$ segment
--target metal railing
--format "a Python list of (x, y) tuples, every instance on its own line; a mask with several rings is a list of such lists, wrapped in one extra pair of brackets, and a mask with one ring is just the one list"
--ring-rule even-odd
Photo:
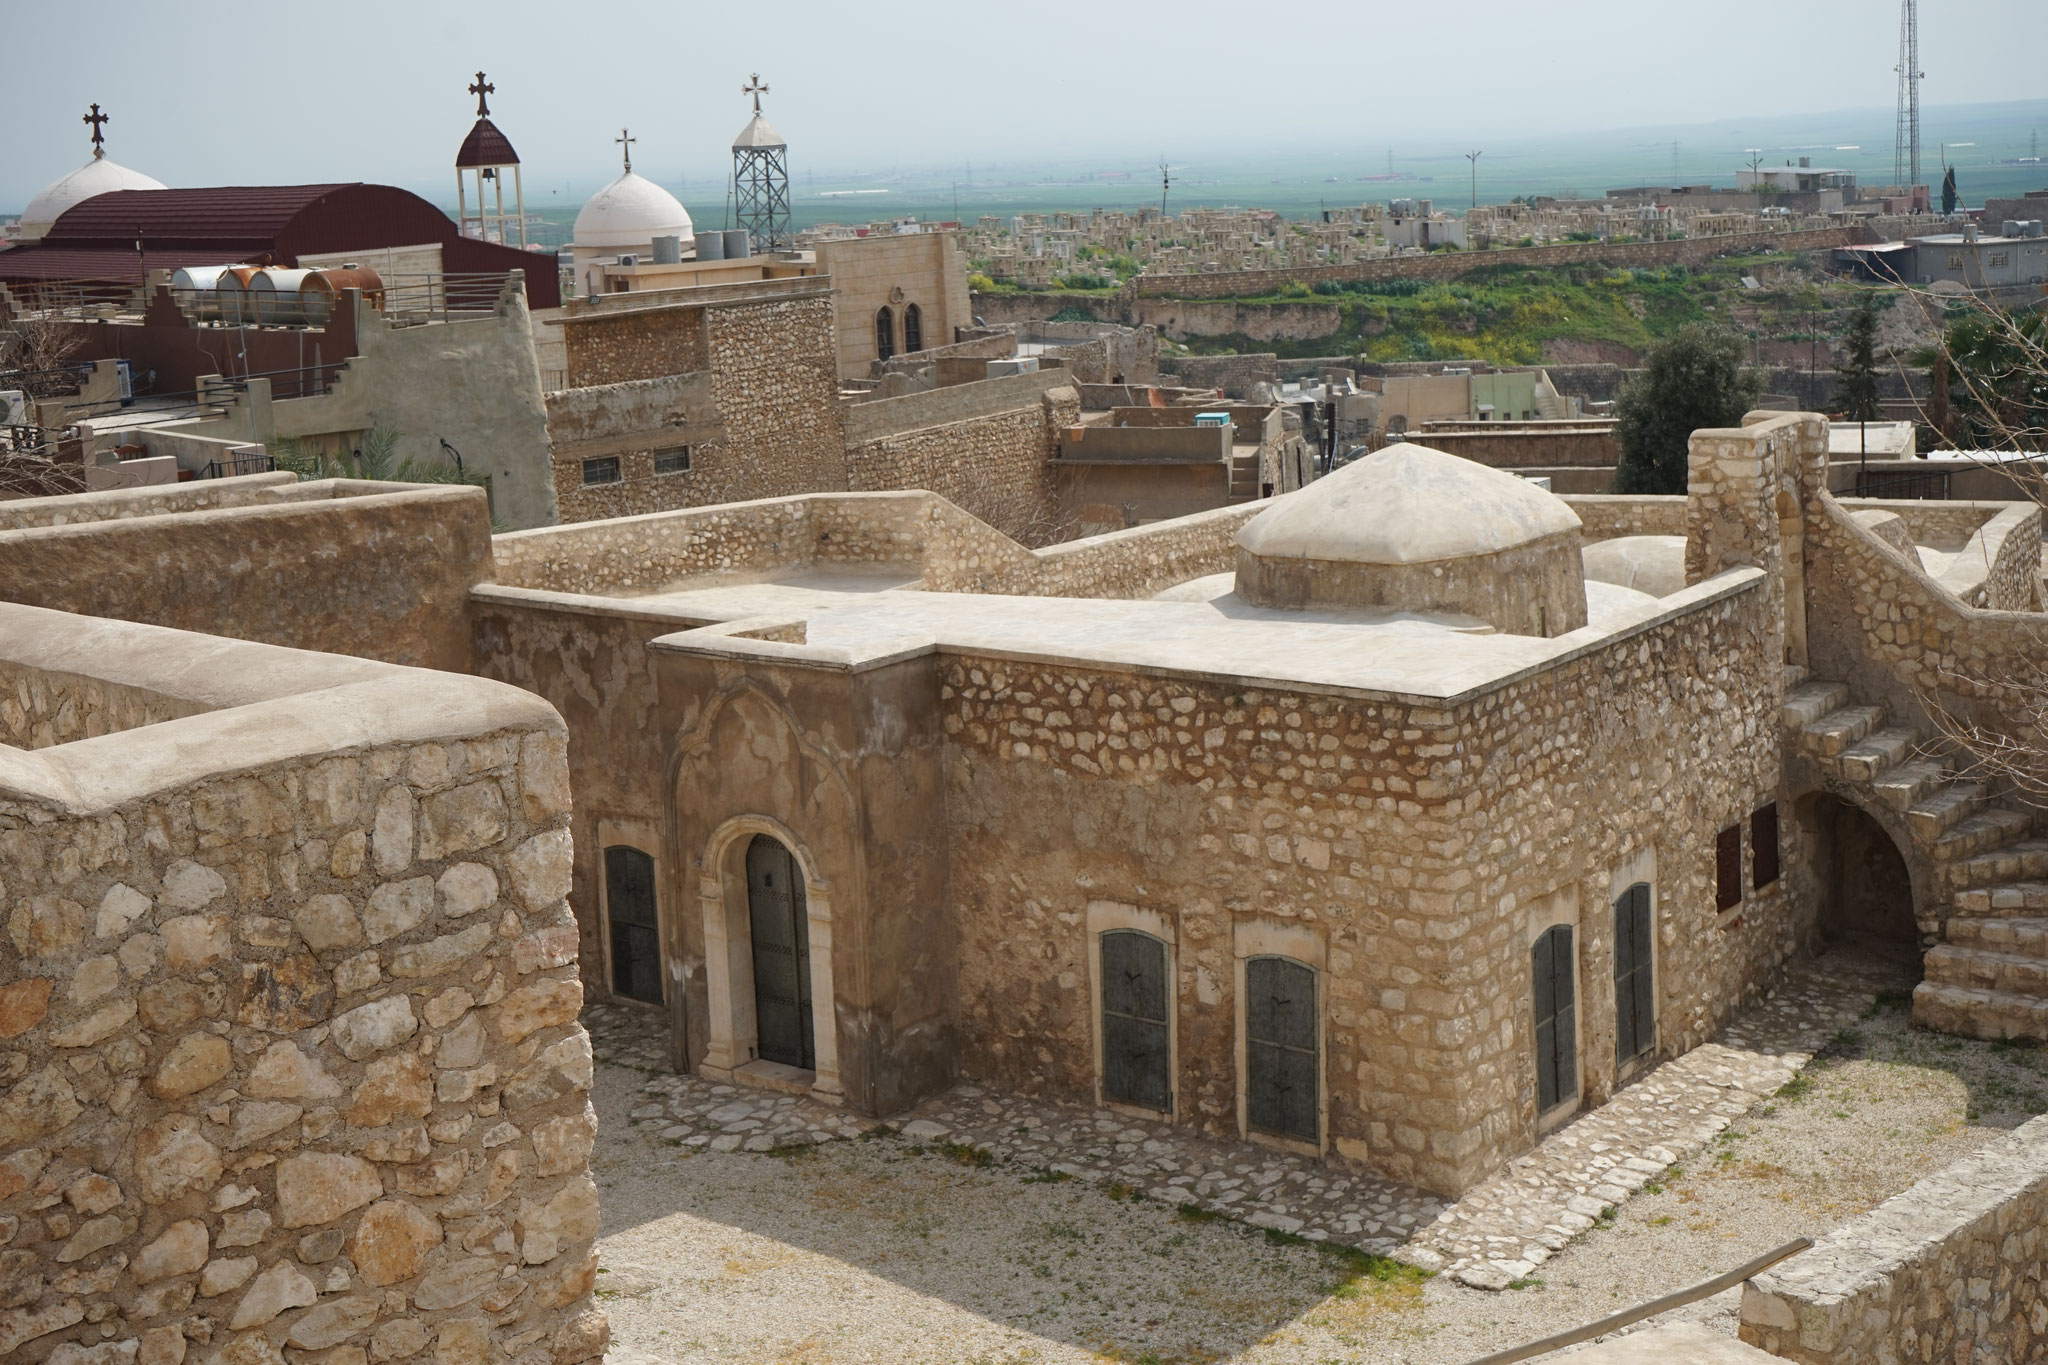
[(197, 399), (200, 405), (218, 407), (232, 406), (249, 389), (251, 380), (268, 380), (273, 400), (290, 399), (318, 396), (331, 392), (337, 377), (346, 362), (299, 366), (250, 374), (210, 377), (197, 388)]
[(1949, 500), (1949, 472), (1898, 472), (1867, 469), (1858, 473), (1851, 497), (1904, 500)]
[(276, 469), (274, 457), (265, 450), (249, 454), (236, 456), (227, 461), (217, 460), (209, 461), (200, 472), (200, 477), (210, 479), (272, 472)]
[(486, 315), (494, 312), (511, 272), (463, 272), (455, 273), (386, 276), (381, 309), (388, 323), (400, 326)]

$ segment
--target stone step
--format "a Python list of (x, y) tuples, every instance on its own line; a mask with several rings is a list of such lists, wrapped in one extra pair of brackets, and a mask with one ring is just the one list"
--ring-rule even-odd
[(2039, 957), (1945, 942), (1925, 954), (1925, 980), (1938, 984), (2048, 999), (2048, 960)]
[[(2027, 840), (2006, 845), (1989, 852), (1971, 857), (1953, 865), (1948, 871), (1949, 881), (1958, 888), (1995, 888), (2002, 884), (2048, 880), (2048, 840)], [(1963, 889), (1958, 894), (1958, 900), (1969, 892)]]
[(1800, 744), (1810, 753), (1823, 757), (1834, 757), (1866, 737), (1883, 722), (1883, 709), (1877, 706), (1842, 706), (1799, 730)]
[(1785, 692), (1789, 694), (1805, 683), (1810, 675), (1808, 668), (1804, 665), (1789, 663), (1782, 665), (1782, 685)]
[(1858, 743), (1843, 750), (1837, 757), (1838, 770), (1844, 778), (1868, 782), (1905, 761), (1911, 753), (1919, 737), (1910, 729), (1892, 727), (1877, 731)]
[(1934, 840), (1931, 851), (1937, 860), (1947, 862), (1962, 860), (2012, 843), (2025, 837), (2031, 826), (2030, 818), (2018, 812), (2001, 809), (1991, 809), (1965, 818)]
[(1958, 892), (1953, 900), (1956, 914), (1987, 915), (2025, 911), (2048, 911), (2048, 881), (2023, 881), (1978, 887)]
[(1906, 810), (1907, 820), (1915, 835), (1924, 840), (1933, 840), (1983, 809), (1988, 799), (1988, 792), (1982, 783), (1960, 782), (1942, 786)]
[[(2048, 917), (2004, 914), (1985, 918), (1951, 917), (1945, 928), (1947, 945), (2048, 961)], [(1930, 958), (1929, 973), (1933, 971)]]
[(1915, 988), (1913, 1002), (1913, 1023), (1943, 1032), (1992, 1040), (2026, 1038), (2048, 1041), (2048, 999), (2023, 995), (1923, 981)]
[(1870, 783), (1873, 793), (1888, 806), (1896, 810), (1905, 811), (1947, 779), (1946, 770), (1939, 761), (1928, 759), (1913, 759), (1878, 775)]
[(1847, 701), (1849, 693), (1845, 683), (1826, 681), (1808, 681), (1788, 691), (1781, 705), (1781, 723), (1786, 729), (1800, 730), (1840, 707)]

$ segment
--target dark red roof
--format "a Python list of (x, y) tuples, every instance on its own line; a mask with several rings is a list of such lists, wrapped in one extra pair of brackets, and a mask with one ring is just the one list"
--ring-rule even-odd
[(454, 164), (460, 169), (519, 164), (519, 159), (508, 139), (488, 118), (480, 117), (462, 144)]
[(141, 281), (136, 245), (140, 236), (149, 267), (263, 260), (292, 268), (301, 257), (440, 243), (444, 270), (452, 274), (522, 269), (527, 277), (527, 296), (534, 307), (555, 307), (559, 294), (554, 255), (465, 238), (444, 211), (416, 194), (389, 185), (338, 184), (115, 191), (90, 197), (62, 213), (41, 241), (0, 252), (0, 280)]
[(335, 192), (369, 187), (345, 184), (117, 191), (91, 196), (61, 214), (43, 240), (48, 245), (97, 240), (134, 240), (139, 227), (147, 238), (202, 241), (267, 239), (283, 232), (295, 218)]

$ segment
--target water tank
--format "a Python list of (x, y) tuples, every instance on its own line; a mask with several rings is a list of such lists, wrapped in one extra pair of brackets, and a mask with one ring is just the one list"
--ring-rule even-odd
[(174, 299), (184, 306), (197, 318), (214, 318), (220, 316), (217, 289), (223, 275), (230, 270), (231, 265), (183, 267), (172, 274), (170, 286)]
[(655, 236), (652, 241), (652, 262), (658, 265), (679, 263), (681, 259), (681, 236)]
[(744, 259), (752, 256), (749, 231), (745, 229), (730, 229), (723, 232), (724, 254), (727, 259)]
[(250, 284), (260, 267), (236, 264), (225, 267), (217, 279), (215, 286), (218, 316), (230, 325), (252, 325), (255, 320), (250, 292)]
[(381, 277), (375, 270), (363, 267), (345, 267), (309, 271), (301, 286), (300, 299), (304, 320), (310, 325), (324, 325), (332, 315), (335, 300), (339, 294), (350, 289), (361, 290), (366, 304), (381, 311), (384, 300), (384, 285)]
[(300, 324), (305, 321), (301, 291), (311, 270), (264, 267), (251, 278), (249, 290), (257, 321), (264, 325)]
[(725, 256), (723, 234), (718, 231), (698, 233), (695, 238), (696, 260), (701, 261), (723, 260)]

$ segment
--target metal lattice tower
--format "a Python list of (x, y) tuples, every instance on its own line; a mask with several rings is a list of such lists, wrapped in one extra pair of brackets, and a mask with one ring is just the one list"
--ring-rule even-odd
[(753, 98), (753, 117), (733, 143), (733, 180), (736, 224), (748, 231), (755, 251), (795, 245), (791, 227), (786, 144), (761, 114), (760, 96), (769, 90), (756, 73), (741, 93)]
[(1917, 0), (1902, 0), (1899, 63), (1895, 69), (1898, 75), (1897, 114), (1895, 145), (1895, 183), (1908, 187), (1920, 183), (1920, 129), (1919, 82), (1925, 77), (1918, 64), (1917, 41)]

